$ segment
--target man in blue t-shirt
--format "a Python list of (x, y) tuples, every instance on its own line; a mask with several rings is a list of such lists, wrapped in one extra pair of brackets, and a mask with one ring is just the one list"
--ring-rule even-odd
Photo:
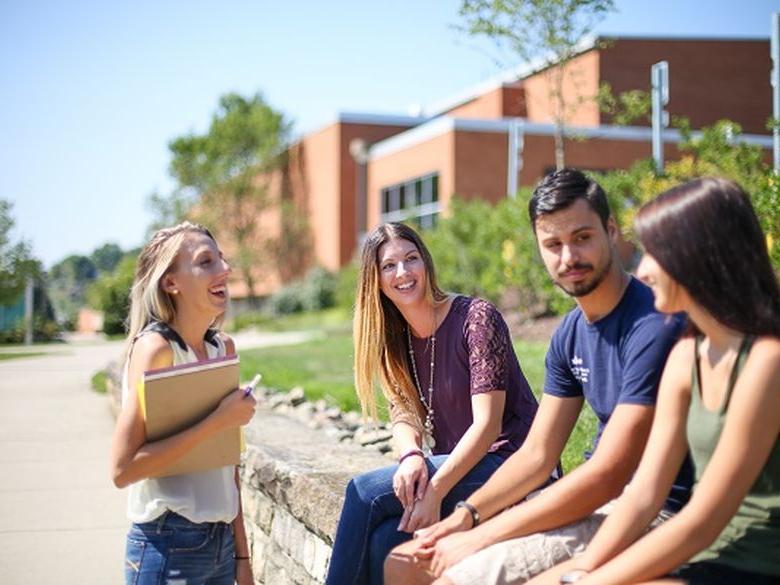
[[(543, 261), (554, 283), (574, 298), (578, 306), (566, 316), (552, 338), (546, 358), (544, 395), (525, 444), (493, 474), (489, 481), (440, 522), (419, 532), (416, 539), (393, 550), (385, 565), (386, 583), (428, 583), (439, 577), (438, 584), (472, 585), (520, 583), (584, 550), (637, 467), (650, 430), (658, 383), (666, 358), (680, 331), (681, 319), (667, 318), (655, 310), (652, 291), (624, 271), (616, 252), (619, 233), (601, 186), (578, 171), (564, 168), (540, 181), (529, 204), (529, 214)], [(561, 479), (539, 491), (555, 467), (586, 400), (600, 421), (591, 453), (586, 453), (586, 462)], [(687, 501), (692, 473), (687, 464), (681, 471), (657, 523), (674, 513)]]

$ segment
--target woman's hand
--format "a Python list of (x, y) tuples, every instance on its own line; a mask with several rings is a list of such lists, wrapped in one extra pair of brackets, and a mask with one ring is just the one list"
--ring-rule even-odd
[(416, 500), (422, 497), (428, 484), (428, 471), (425, 460), (422, 456), (412, 455), (405, 458), (399, 465), (393, 477), (393, 488), (396, 495), (403, 506), (406, 510), (410, 510)]
[(235, 581), (237, 585), (254, 585), (254, 579), (250, 559), (236, 559), (235, 576)]
[(419, 529), (427, 527), (439, 521), (440, 517), (441, 499), (437, 494), (431, 483), (429, 481), (422, 498), (418, 499), (411, 507), (406, 508), (397, 530), (411, 533)]
[(252, 394), (246, 394), (241, 388), (235, 390), (223, 398), (211, 416), (215, 425), (219, 430), (223, 429), (242, 426), (248, 423), (254, 414), (256, 402)]

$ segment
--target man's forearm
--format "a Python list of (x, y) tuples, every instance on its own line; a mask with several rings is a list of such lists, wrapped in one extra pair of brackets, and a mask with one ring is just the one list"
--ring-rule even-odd
[(500, 466), (498, 470), (492, 475), (489, 481), (468, 498), (469, 503), (476, 507), (483, 519), (491, 518), (506, 508), (519, 502), (535, 489), (547, 480), (557, 461), (548, 461), (544, 454), (531, 449), (521, 449)]
[(480, 532), (486, 546), (498, 542), (560, 527), (584, 518), (619, 494), (623, 484), (622, 479), (602, 473), (600, 469), (588, 468), (589, 462), (544, 490), (536, 497), (504, 511), (477, 528)]

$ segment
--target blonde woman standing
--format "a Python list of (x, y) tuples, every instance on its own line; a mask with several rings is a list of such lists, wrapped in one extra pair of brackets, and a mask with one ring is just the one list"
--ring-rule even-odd
[(235, 354), (233, 340), (214, 328), (221, 320), (228, 302), (227, 283), (230, 268), (210, 232), (201, 226), (187, 222), (157, 232), (141, 252), (131, 293), (130, 322), (123, 382), (122, 410), (118, 418), (112, 444), (111, 459), (114, 484), (121, 488), (129, 486), (128, 515), (133, 524), (127, 536), (125, 571), (126, 584), (148, 585), (181, 580), (189, 584), (232, 585), (252, 585), (253, 580), (242, 514), (237, 472), (234, 466), (161, 478), (151, 477), (217, 431), (246, 424), (253, 416), (255, 400), (238, 390), (228, 395), (206, 419), (166, 439), (146, 442), (145, 426), (136, 389), (143, 379), (144, 371)]
[[(389, 404), (399, 464), (358, 476), (349, 483), (331, 558), (327, 584), (346, 585), (382, 582), (382, 565), (391, 548), (410, 538), (415, 530), (429, 526), (458, 506), (469, 507), (463, 501), (489, 478), (499, 465), (522, 444), (538, 407), (514, 354), (507, 326), (497, 309), (485, 300), (444, 293), (437, 285), (431, 256), (417, 233), (405, 224), (393, 223), (379, 226), (369, 233), (363, 247), (354, 321), (356, 387), (364, 411), (376, 416), (374, 383), (378, 380)], [(480, 520), (475, 510), (471, 510), (475, 524)]]

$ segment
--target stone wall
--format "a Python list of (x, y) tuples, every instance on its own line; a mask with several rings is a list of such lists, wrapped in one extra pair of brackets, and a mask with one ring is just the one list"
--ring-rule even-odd
[(342, 504), (344, 490), (349, 479), (356, 474), (388, 464), (388, 459), (377, 451), (339, 440), (326, 430), (312, 429), (302, 422), (274, 412), (262, 404), (251, 423), (245, 429), (247, 450), (242, 472), (242, 497), (245, 521), (249, 536), (256, 582), (272, 585), (290, 584), (305, 585), (324, 582), (332, 543)]

